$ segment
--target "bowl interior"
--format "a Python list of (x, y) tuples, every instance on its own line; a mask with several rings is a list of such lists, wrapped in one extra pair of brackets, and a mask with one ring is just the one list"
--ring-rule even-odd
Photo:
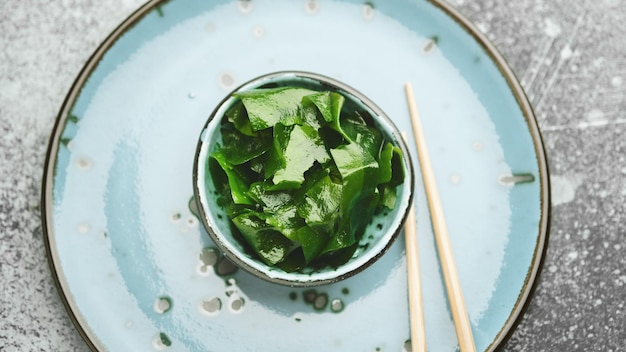
[[(279, 72), (260, 77), (246, 83), (236, 89), (223, 100), (212, 113), (200, 136), (194, 167), (194, 191), (201, 219), (207, 231), (215, 243), (227, 257), (240, 267), (259, 277), (272, 282), (294, 286), (310, 286), (335, 282), (356, 274), (370, 265), (388, 249), (400, 232), (411, 203), (414, 181), (410, 156), (400, 133), (391, 120), (372, 102), (360, 93), (336, 80), (316, 74), (303, 72)], [(398, 198), (393, 210), (385, 210), (375, 214), (362, 236), (357, 249), (353, 256), (344, 264), (338, 267), (306, 268), (298, 272), (286, 272), (279, 268), (269, 266), (248, 253), (244, 247), (233, 234), (230, 223), (225, 211), (218, 203), (217, 192), (208, 169), (208, 160), (217, 143), (221, 141), (220, 124), (223, 115), (237, 99), (232, 97), (232, 93), (257, 88), (267, 88), (281, 86), (297, 86), (317, 90), (332, 90), (342, 93), (346, 99), (346, 105), (353, 104), (366, 111), (372, 116), (375, 127), (381, 131), (387, 140), (402, 150), (405, 176), (404, 181), (397, 189)]]

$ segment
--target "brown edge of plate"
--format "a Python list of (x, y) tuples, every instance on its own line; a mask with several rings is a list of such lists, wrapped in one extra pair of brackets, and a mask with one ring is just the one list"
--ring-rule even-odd
[(538, 236), (530, 268), (525, 279), (524, 284), (511, 313), (491, 344), (487, 347), (486, 352), (501, 350), (510, 338), (523, 317), (539, 282), (539, 277), (542, 270), (547, 252), (551, 218), (551, 203), (549, 173), (549, 167), (545, 147), (535, 114), (527, 96), (517, 77), (504, 57), (490, 40), (467, 18), (458, 10), (443, 0), (426, 0), (442, 11), (473, 37), (497, 67), (511, 90), (522, 112), (532, 138), (537, 158), (540, 186), (541, 216), (538, 228)]
[[(533, 256), (532, 265), (527, 275), (521, 292), (507, 321), (494, 340), (488, 347), (487, 351), (499, 350), (510, 337), (521, 320), (530, 302), (530, 298), (536, 289), (547, 252), (551, 214), (550, 197), (549, 169), (544, 144), (533, 109), (519, 81), (503, 56), (489, 40), (461, 12), (442, 0), (426, 0), (445, 13), (473, 37), (494, 62), (510, 87), (526, 120), (534, 145), (538, 161), (541, 199), (541, 219), (538, 227), (539, 235)], [(131, 28), (148, 13), (169, 0), (151, 0), (136, 10), (111, 32), (88, 59), (73, 83), (63, 102), (55, 121), (49, 141), (43, 170), (40, 209), (41, 209), (42, 229), (49, 267), (61, 299), (75, 327), (89, 348), (93, 351), (105, 350), (100, 341), (91, 330), (85, 328), (85, 321), (72, 300), (69, 299), (69, 287), (61, 271), (57, 269), (58, 257), (52, 249), (56, 244), (50, 235), (53, 231), (51, 208), (54, 170), (61, 135), (69, 114), (86, 80), (98, 65), (104, 54), (120, 37), (125, 32)]]
[(149, 12), (170, 0), (151, 0), (132, 13), (108, 35), (87, 60), (71, 87), (62, 104), (55, 121), (49, 141), (43, 171), (40, 208), (44, 241), (48, 262), (55, 285), (72, 322), (91, 351), (102, 351), (107, 350), (91, 330), (86, 328), (87, 324), (70, 296), (69, 286), (62, 272), (58, 267), (59, 259), (56, 252), (52, 250), (56, 245), (54, 239), (50, 234), (54, 232), (53, 226), (52, 201), (52, 187), (60, 138), (67, 121), (68, 116), (87, 79), (99, 64), (103, 56), (123, 34), (131, 28)]

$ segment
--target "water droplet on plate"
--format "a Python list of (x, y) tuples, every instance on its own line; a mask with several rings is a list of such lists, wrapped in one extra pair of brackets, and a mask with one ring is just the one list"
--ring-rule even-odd
[(435, 48), (437, 45), (437, 43), (432, 39), (430, 38), (426, 39), (423, 49), (424, 53), (428, 54), (432, 52)]
[(264, 36), (265, 34), (265, 29), (263, 26), (259, 25), (253, 29), (253, 36), (256, 38), (260, 38)]
[(88, 224), (86, 224), (82, 223), (84, 224), (79, 224), (77, 227), (77, 231), (81, 234), (86, 234), (90, 232), (91, 230), (91, 226)]
[(403, 346), (403, 352), (410, 352), (412, 351), (412, 347), (411, 340), (406, 340)]
[[(233, 274), (237, 271), (238, 267), (227, 258), (226, 257), (222, 257), (217, 264), (216, 269), (216, 274), (220, 276), (228, 276)], [(233, 280), (235, 279), (230, 279)]]
[(313, 14), (317, 13), (319, 10), (319, 5), (317, 1), (315, 0), (307, 0), (305, 4), (305, 9), (308, 13)]
[(336, 313), (341, 312), (344, 308), (344, 304), (342, 300), (338, 299), (333, 299), (330, 306), (331, 310), (332, 311)]
[(245, 300), (243, 298), (239, 297), (237, 297), (230, 302), (230, 307), (233, 312), (240, 312), (243, 308), (245, 304)]
[(220, 75), (219, 80), (220, 86), (224, 89), (229, 90), (233, 87), (235, 83), (235, 79), (234, 78), (230, 73), (225, 72)]
[(304, 292), (303, 293), (303, 297), (305, 302), (308, 303), (313, 303), (315, 300), (317, 296), (317, 294), (315, 290), (308, 290)]
[(328, 303), (328, 295), (325, 293), (320, 293), (322, 294), (318, 294), (313, 303), (313, 307), (317, 310), (324, 310), (326, 307)]
[(191, 228), (194, 228), (198, 226), (198, 221), (195, 217), (191, 216), (192, 217), (188, 217), (187, 221), (187, 225)]
[(160, 332), (153, 340), (153, 347), (158, 350), (163, 350), (171, 346), (171, 341), (168, 336), (164, 333)]
[(219, 254), (218, 250), (212, 247), (206, 247), (202, 249), (202, 250), (199, 257), (201, 262), (206, 266), (212, 266), (216, 264), (218, 260), (219, 256)]
[(450, 183), (455, 185), (460, 183), (461, 181), (461, 176), (457, 174), (453, 174), (450, 178)]
[(215, 315), (220, 311), (222, 307), (222, 303), (219, 297), (214, 297), (207, 300), (204, 300), (201, 304), (201, 311), (206, 314), (211, 316)]
[(240, 11), (242, 13), (247, 14), (245, 13), (250, 13), (253, 9), (253, 5), (251, 1), (249, 0), (239, 0), (237, 3), (238, 8)]
[(181, 217), (181, 214), (179, 213), (175, 213), (170, 216), (170, 221), (173, 223), (175, 223), (179, 221)]
[(189, 200), (188, 205), (190, 211), (197, 219), (199, 216), (199, 212), (196, 201), (194, 196), (191, 196)]
[(363, 6), (362, 10), (362, 14), (365, 19), (372, 19), (374, 16), (374, 5), (370, 2), (366, 2)]
[(205, 265), (200, 262), (197, 266), (197, 273), (202, 276), (208, 276), (209, 272), (209, 267)]
[(82, 156), (76, 159), (76, 165), (78, 169), (85, 171), (90, 170), (92, 167), (92, 163), (90, 159), (86, 157)]
[(535, 181), (535, 178), (533, 174), (529, 173), (520, 173), (522, 174), (504, 175), (500, 176), (498, 180), (499, 183), (505, 186), (513, 186), (517, 184), (527, 183), (531, 183)]
[(166, 295), (155, 300), (153, 307), (154, 311), (159, 314), (163, 314), (171, 310), (172, 306), (172, 302), (171, 298), (167, 297)]

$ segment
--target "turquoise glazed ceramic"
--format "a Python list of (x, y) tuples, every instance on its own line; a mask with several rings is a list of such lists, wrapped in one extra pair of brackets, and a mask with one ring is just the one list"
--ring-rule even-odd
[[(400, 131), (411, 131), (403, 85), (412, 81), (442, 201), (475, 341), (479, 351), (492, 351), (502, 344), (522, 314), (540, 270), (547, 242), (549, 215), (548, 172), (542, 142), (532, 110), (513, 73), (491, 44), (471, 24), (443, 2), (420, 0), (357, 1), (269, 0), (235, 1), (207, 0), (150, 1), (119, 26), (97, 50), (81, 72), (63, 104), (51, 137), (42, 193), (44, 232), (52, 271), (68, 311), (90, 348), (96, 351), (401, 351), (410, 347), (404, 240), (397, 240), (380, 259), (358, 274), (336, 283), (314, 288), (293, 288), (264, 281), (226, 261), (199, 222), (191, 179), (198, 135), (213, 110), (227, 94), (242, 83), (270, 72), (290, 70), (313, 72), (337, 79), (363, 93), (384, 111)], [(420, 172), (415, 173), (415, 193), (428, 351), (455, 351), (458, 347), (440, 272)], [(409, 132), (409, 151), (416, 161), (413, 137)]]
[(223, 208), (218, 203), (217, 193), (209, 172), (207, 164), (210, 153), (215, 151), (215, 145), (221, 142), (220, 124), (225, 112), (236, 101), (231, 92), (215, 109), (201, 132), (194, 164), (194, 194), (198, 205), (200, 218), (216, 246), (234, 263), (252, 274), (271, 282), (292, 286), (312, 286), (333, 283), (347, 278), (365, 269), (381, 257), (389, 248), (401, 230), (410, 207), (414, 185), (413, 172), (410, 154), (400, 133), (389, 118), (374, 103), (353, 88), (331, 78), (317, 74), (305, 72), (277, 72), (255, 78), (235, 89), (233, 93), (247, 91), (255, 88), (292, 86), (307, 88), (314, 90), (331, 90), (340, 93), (350, 102), (369, 114), (377, 128), (385, 138), (403, 151), (404, 181), (396, 190), (398, 197), (395, 208), (391, 211), (378, 212), (369, 223), (355, 253), (349, 261), (338, 267), (308, 268), (290, 273), (268, 265), (246, 251), (240, 240), (233, 236), (231, 224)]

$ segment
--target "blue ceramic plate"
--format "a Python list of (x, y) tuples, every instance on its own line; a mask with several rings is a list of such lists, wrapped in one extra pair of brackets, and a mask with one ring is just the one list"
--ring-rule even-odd
[[(267, 283), (235, 268), (218, 253), (197, 219), (192, 199), (192, 168), (198, 136), (207, 118), (226, 93), (243, 82), (266, 73), (285, 70), (309, 71), (333, 77), (364, 93), (392, 118), (400, 130), (411, 131), (402, 85), (412, 80), (424, 125), (478, 350), (492, 350), (501, 344), (521, 316), (539, 272), (547, 243), (549, 192), (547, 168), (542, 143), (531, 108), (513, 74), (489, 42), (449, 6), (432, 0), (358, 1), (257, 0), (247, 1), (172, 0), (149, 2), (129, 18), (103, 43), (82, 71), (64, 103), (51, 138), (42, 197), (44, 227), (51, 266), (69, 312), (90, 347), (95, 350), (134, 351), (166, 349), (180, 351), (402, 351), (409, 337), (404, 241), (398, 240), (377, 263), (348, 280), (314, 289), (297, 289)], [(457, 344), (441, 278), (421, 179), (417, 173), (416, 201), (428, 347), (430, 351), (455, 351)]]

